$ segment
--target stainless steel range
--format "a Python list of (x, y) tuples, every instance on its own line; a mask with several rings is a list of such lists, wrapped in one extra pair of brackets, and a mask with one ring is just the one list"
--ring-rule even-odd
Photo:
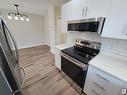
[(71, 82), (74, 87), (80, 92), (81, 92), (84, 86), (85, 81), (87, 72), (88, 66), (89, 61), (91, 60), (99, 53), (101, 44), (100, 42), (97, 42), (85, 40), (78, 39), (75, 41), (75, 45), (72, 47), (65, 49), (61, 51), (61, 70), (64, 72), (62, 73), (68, 76), (66, 79), (70, 81), (68, 82)]

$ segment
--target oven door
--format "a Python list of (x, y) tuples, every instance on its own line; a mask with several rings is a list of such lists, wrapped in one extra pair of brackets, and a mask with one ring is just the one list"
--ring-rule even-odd
[(67, 76), (68, 74), (68, 78), (69, 76), (79, 87), (83, 88), (86, 76), (87, 72), (88, 65), (82, 63), (75, 59), (71, 57), (66, 54), (62, 53), (61, 60), (61, 69)]

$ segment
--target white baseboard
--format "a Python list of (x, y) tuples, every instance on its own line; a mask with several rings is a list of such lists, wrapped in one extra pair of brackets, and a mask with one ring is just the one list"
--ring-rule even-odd
[(34, 45), (28, 46), (18, 47), (18, 49), (22, 49), (34, 47), (42, 45), (46, 45), (44, 44), (37, 44), (39, 45)]

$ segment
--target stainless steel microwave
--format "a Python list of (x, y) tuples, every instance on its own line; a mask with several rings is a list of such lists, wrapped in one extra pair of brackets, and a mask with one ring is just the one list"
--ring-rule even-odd
[(67, 27), (68, 32), (74, 32), (76, 31), (81, 32), (85, 32), (96, 33), (101, 34), (102, 32), (105, 20), (105, 18), (103, 17), (99, 17), (95, 18), (91, 18), (85, 19), (80, 20), (68, 21), (68, 29)]

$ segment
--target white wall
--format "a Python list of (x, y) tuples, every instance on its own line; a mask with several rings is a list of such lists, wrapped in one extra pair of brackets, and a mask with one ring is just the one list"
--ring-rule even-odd
[(37, 15), (33, 14), (25, 13), (26, 14), (29, 16), (30, 20), (29, 22), (18, 20), (20, 21), (11, 20), (7, 19), (7, 17), (8, 11), (3, 9), (0, 9), (1, 12), (3, 17), (12, 31), (16, 39), (18, 46), (18, 48), (24, 48), (36, 46), (45, 44), (46, 43), (45, 40), (45, 17), (41, 15)]
[(49, 46), (50, 46), (50, 36), (49, 25), (48, 12), (45, 16), (45, 36), (44, 34), (45, 38), (45, 44)]
[(76, 32), (78, 33), (74, 32), (76, 33), (67, 33), (67, 44), (74, 44), (75, 39), (78, 38), (88, 40), (98, 41), (102, 43), (102, 45), (101, 50), (108, 51), (106, 52), (111, 52), (117, 54), (125, 56), (127, 56), (127, 40), (116, 39), (106, 38), (101, 37), (98, 35), (94, 35), (83, 33)]
[(46, 36), (49, 36), (50, 40), (50, 41), (49, 44), (50, 42), (51, 52), (55, 53), (54, 52), (55, 40), (55, 19), (54, 10), (54, 6), (50, 6), (48, 12), (48, 34), (50, 34)]

